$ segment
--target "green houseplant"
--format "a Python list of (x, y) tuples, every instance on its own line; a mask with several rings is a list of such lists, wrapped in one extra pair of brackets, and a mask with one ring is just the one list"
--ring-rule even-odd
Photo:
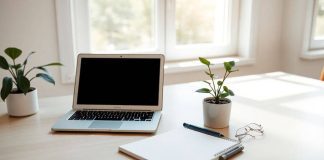
[[(44, 65), (36, 66), (27, 69), (28, 58), (36, 52), (30, 52), (29, 54), (22, 63), (17, 63), (17, 58), (21, 56), (22, 52), (19, 48), (9, 47), (4, 50), (4, 53), (11, 59), (12, 63), (11, 65), (4, 56), (0, 55), (0, 68), (4, 69), (10, 73), (11, 77), (5, 76), (2, 81), (1, 95), (1, 99), (7, 103), (8, 111), (9, 114), (15, 116), (24, 116), (36, 113), (38, 111), (38, 107), (37, 92), (36, 88), (31, 87), (31, 82), (36, 78), (41, 78), (50, 83), (55, 85), (55, 81), (49, 74), (46, 67), (53, 66), (61, 66), (62, 64), (58, 62), (50, 63)], [(35, 70), (42, 71), (36, 74), (30, 74)]]
[(195, 91), (201, 93), (206, 93), (211, 95), (211, 97), (206, 97), (203, 101), (204, 123), (206, 127), (215, 128), (223, 128), (228, 126), (230, 117), (231, 105), (231, 100), (226, 97), (230, 96), (234, 96), (234, 92), (228, 88), (225, 84), (225, 81), (231, 73), (238, 71), (237, 69), (234, 69), (235, 65), (234, 61), (225, 62), (223, 63), (225, 71), (224, 75), (223, 75), (222, 79), (221, 79), (217, 81), (216, 79), (216, 75), (212, 72), (211, 67), (211, 62), (205, 58), (201, 57), (199, 57), (200, 62), (205, 65), (206, 65), (208, 69), (208, 70), (204, 72), (208, 75), (211, 80), (211, 82), (206, 81), (202, 81), (208, 85), (208, 88), (202, 88)]

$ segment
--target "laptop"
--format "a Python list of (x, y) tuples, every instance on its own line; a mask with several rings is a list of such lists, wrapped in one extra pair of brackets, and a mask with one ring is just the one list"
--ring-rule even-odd
[(67, 113), (56, 122), (52, 127), (52, 131), (84, 131), (107, 132), (145, 132), (152, 133), (157, 130), (161, 115), (163, 98), (164, 62), (164, 56), (161, 54), (79, 54), (77, 60), (77, 65), (72, 110)]

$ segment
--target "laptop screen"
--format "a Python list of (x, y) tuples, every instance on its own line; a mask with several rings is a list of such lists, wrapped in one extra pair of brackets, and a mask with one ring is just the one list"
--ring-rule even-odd
[(148, 58), (82, 58), (80, 66), (79, 82), (77, 98), (77, 104), (106, 105), (144, 105), (142, 106), (151, 105), (149, 106), (158, 105), (159, 99), (160, 63), (160, 59), (154, 58), (146, 59)]

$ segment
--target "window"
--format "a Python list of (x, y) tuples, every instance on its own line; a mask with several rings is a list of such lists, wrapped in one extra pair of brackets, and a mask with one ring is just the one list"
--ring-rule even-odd
[(311, 49), (324, 49), (324, 0), (315, 0), (314, 7), (313, 22), (310, 46)]
[[(74, 75), (76, 63), (76, 57), (78, 53), (161, 53), (165, 54), (167, 63), (173, 68), (175, 63), (183, 63), (188, 61), (196, 60), (198, 56), (202, 56), (211, 58), (221, 57), (238, 56), (248, 58), (253, 54), (255, 44), (251, 42), (255, 40), (254, 30), (256, 26), (251, 22), (256, 19), (256, 0), (150, 0), (56, 0), (56, 11), (57, 17), (59, 49), (61, 62), (66, 65), (62, 69), (62, 79), (63, 83), (70, 83), (74, 81)], [(190, 71), (188, 66), (186, 69), (182, 68), (181, 70)], [(177, 73), (180, 69), (175, 69)]]
[(96, 53), (104, 52), (106, 53), (123, 52), (134, 53), (143, 51), (152, 52), (160, 52), (165, 53), (167, 61), (195, 59), (198, 56), (218, 57), (235, 54), (236, 50), (237, 22), (238, 7), (237, 0), (167, 0), (169, 1), (160, 0), (72, 0), (72, 6), (74, 7), (73, 16), (75, 23), (76, 46), (77, 51)]
[(306, 10), (305, 24), (304, 37), (304, 42), (302, 46), (302, 51), (301, 58), (308, 59), (314, 59), (323, 58), (324, 56), (324, 0), (310, 0), (306, 2), (308, 4), (305, 6)]
[(156, 29), (156, 23), (157, 18), (155, 12), (156, 11), (155, 4), (153, 0), (89, 0), (88, 3), (89, 10), (90, 40), (90, 47), (92, 51), (100, 52), (101, 51), (127, 50), (142, 49), (151, 49), (155, 48), (156, 36), (155, 37)]
[(171, 60), (196, 59), (199, 53), (200, 56), (212, 57), (216, 57), (232, 55), (236, 54), (237, 27), (238, 15), (238, 1), (234, 0), (174, 0), (170, 5), (169, 10), (166, 15), (166, 50), (165, 50), (167, 59)]

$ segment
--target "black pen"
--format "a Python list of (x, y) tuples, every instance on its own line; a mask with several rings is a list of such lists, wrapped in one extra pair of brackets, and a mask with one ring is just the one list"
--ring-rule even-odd
[(186, 128), (196, 131), (209, 135), (216, 137), (224, 137), (224, 135), (222, 135), (222, 134), (215, 131), (210, 130), (205, 128), (198, 127), (190, 124), (184, 123), (183, 122), (183, 126)]

